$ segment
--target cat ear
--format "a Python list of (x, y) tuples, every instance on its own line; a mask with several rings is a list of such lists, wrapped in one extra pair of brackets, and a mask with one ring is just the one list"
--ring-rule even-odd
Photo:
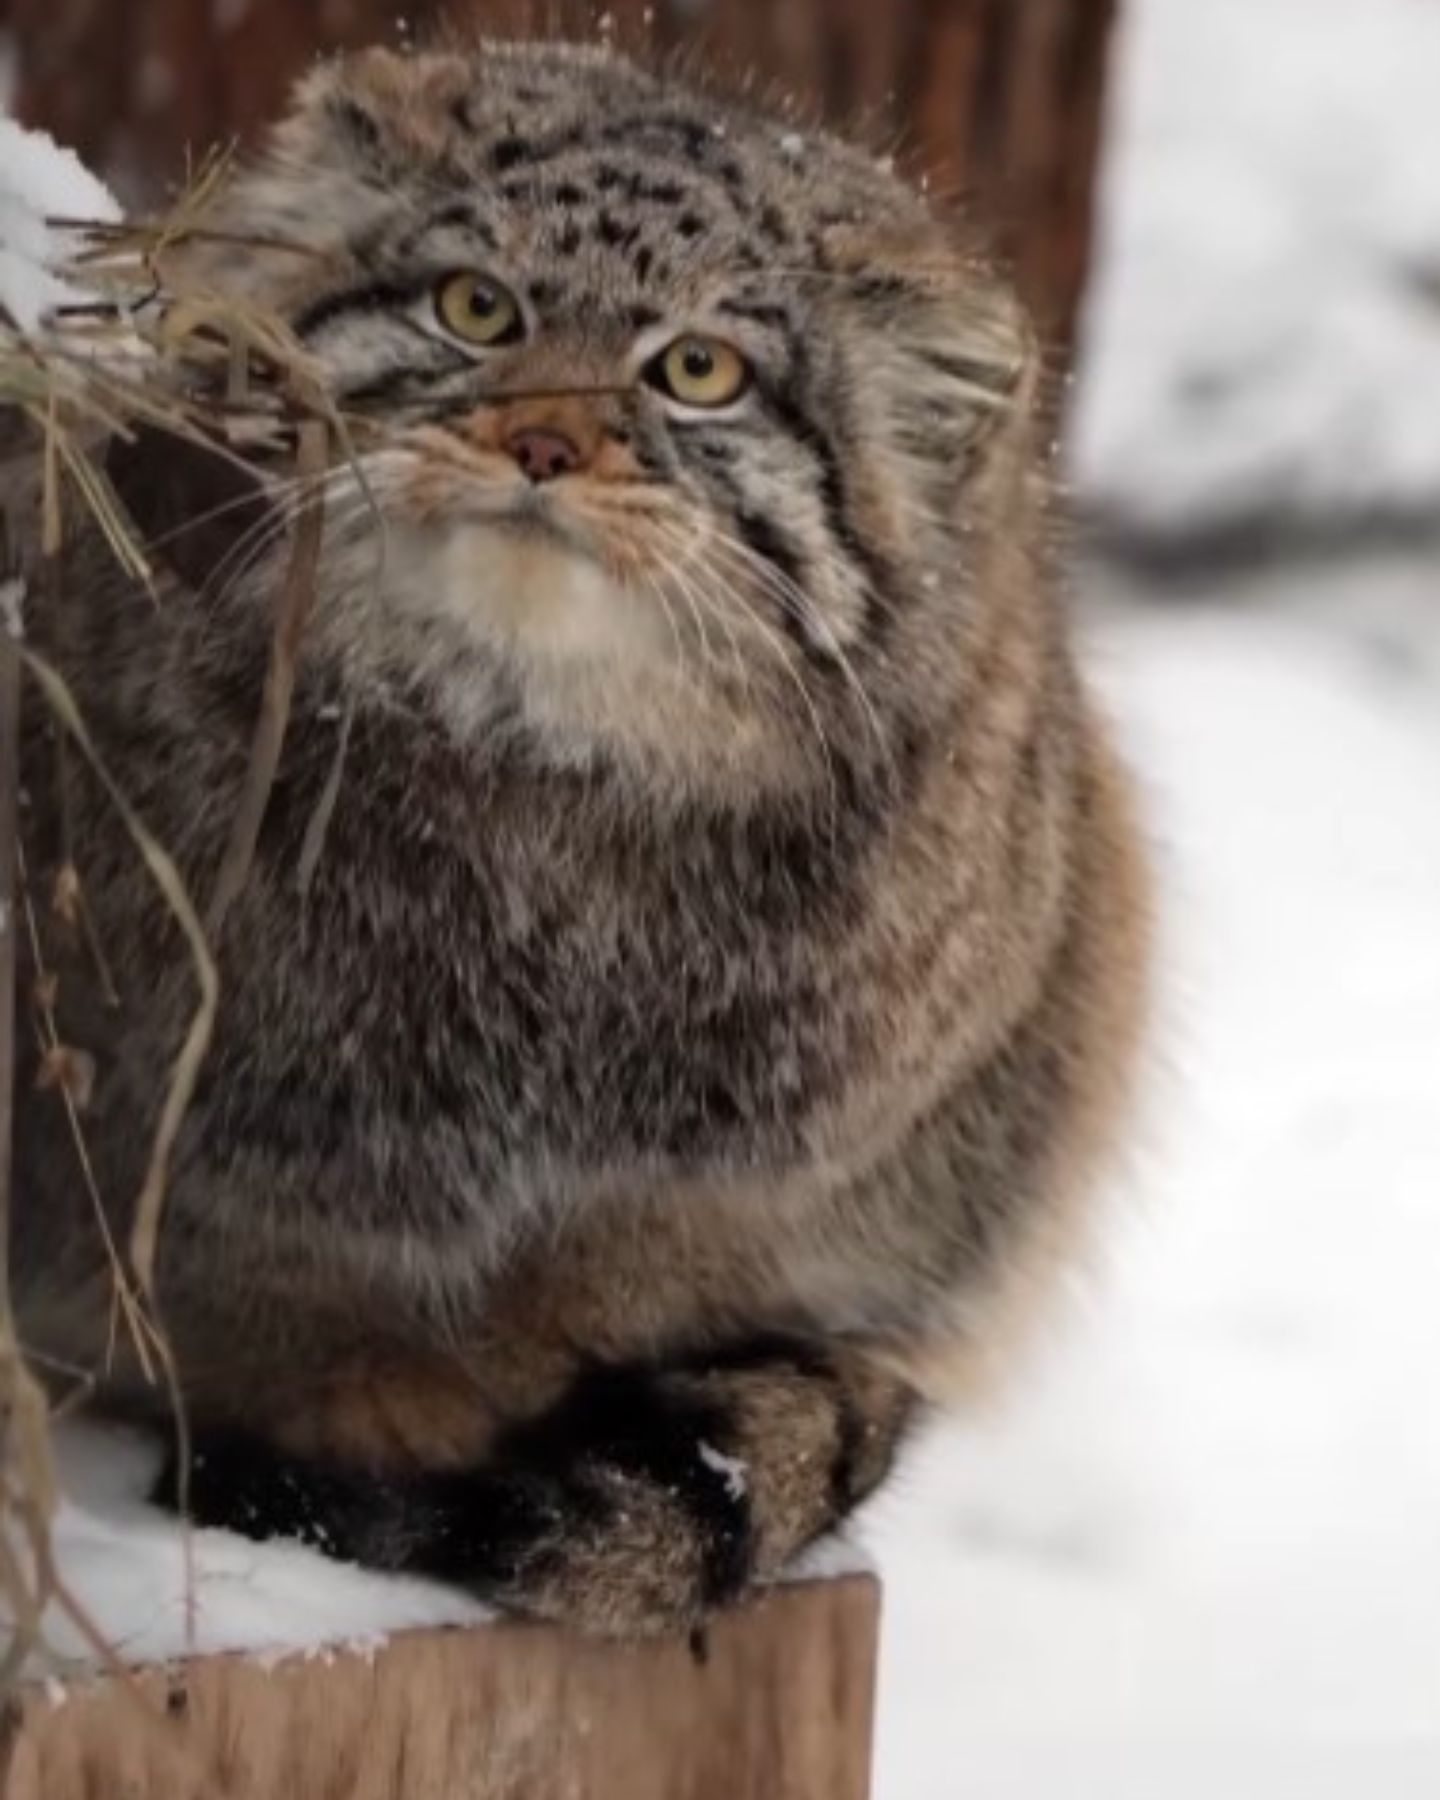
[(274, 142), (279, 155), (313, 166), (319, 163), (378, 176), (400, 164), (429, 164), (441, 159), (463, 126), (462, 106), (474, 79), (474, 69), (463, 57), (439, 52), (399, 54), (380, 47), (329, 59), (300, 82), (293, 111), (277, 130)]
[(948, 241), (928, 220), (921, 229), (842, 225), (827, 230), (822, 239), (827, 269), (849, 277), (848, 290), (863, 304), (904, 316), (907, 335), (955, 368), (957, 381), (976, 387), (976, 399), (1012, 402), (1024, 396), (1035, 369), (1037, 352), (1034, 330), (1012, 287), (970, 245)]
[[(394, 211), (408, 175), (423, 180), (434, 173), (461, 129), (461, 109), (474, 81), (474, 61), (442, 53), (404, 55), (376, 49), (326, 59), (299, 82), (290, 111), (271, 134), (263, 154), (240, 167), (214, 197), (206, 224), (219, 230), (294, 240), (320, 256), (343, 257), (373, 224)], [(231, 291), (261, 294), (280, 306), (312, 284), (321, 265), (285, 252), (266, 254), (201, 237), (168, 253), (166, 268), (178, 278)]]
[(914, 227), (904, 221), (891, 228), (842, 224), (825, 233), (823, 247), (827, 270), (845, 277), (844, 292), (869, 315), (868, 328), (906, 351), (916, 383), (915, 398), (954, 421), (966, 452), (981, 451), (998, 437), (1014, 437), (1005, 427), (1030, 420), (1039, 391), (1041, 360), (1035, 331), (1014, 290), (969, 243), (944, 234), (928, 219)]

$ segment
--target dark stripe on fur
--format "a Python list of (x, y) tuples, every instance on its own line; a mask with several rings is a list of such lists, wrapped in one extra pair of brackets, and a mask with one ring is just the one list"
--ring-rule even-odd
[[(808, 596), (807, 569), (799, 549), (779, 525), (767, 515), (759, 513), (745, 499), (738, 484), (718, 459), (706, 459), (707, 478), (729, 503), (740, 538), (751, 551), (795, 588), (800, 596)], [(833, 657), (819, 644), (804, 615), (805, 601), (793, 593), (767, 594), (767, 602), (777, 608), (784, 633), (811, 662), (827, 671), (835, 666)]]
[(297, 335), (306, 338), (336, 318), (355, 312), (397, 311), (412, 304), (425, 285), (419, 282), (376, 281), (321, 297), (301, 312), (293, 325)]
[(823, 429), (802, 399), (808, 372), (803, 346), (797, 340), (794, 346), (794, 365), (791, 378), (782, 385), (770, 389), (767, 397), (779, 421), (814, 458), (818, 466), (821, 497), (831, 535), (864, 577), (868, 621), (884, 616), (874, 597), (891, 592), (894, 585), (890, 569), (855, 530), (849, 515), (848, 489), (840, 451), (827, 431)]

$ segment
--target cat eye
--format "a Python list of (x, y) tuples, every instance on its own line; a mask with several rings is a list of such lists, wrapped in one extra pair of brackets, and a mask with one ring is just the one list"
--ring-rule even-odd
[(440, 324), (452, 335), (471, 345), (487, 348), (513, 343), (524, 335), (524, 318), (516, 296), (500, 282), (478, 272), (462, 271), (446, 275), (437, 285), (434, 295), (435, 312)]
[(688, 335), (676, 340), (647, 366), (644, 377), (657, 390), (684, 405), (704, 409), (719, 409), (737, 400), (749, 385), (753, 370), (740, 352), (723, 340), (700, 335)]

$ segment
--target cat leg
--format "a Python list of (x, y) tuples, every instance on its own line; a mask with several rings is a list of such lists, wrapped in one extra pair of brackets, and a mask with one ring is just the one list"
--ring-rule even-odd
[[(336, 1462), (296, 1458), (246, 1433), (198, 1435), (188, 1499), (196, 1524), (228, 1527), (252, 1536), (299, 1538), (342, 1560), (450, 1581), (511, 1610), (609, 1636), (650, 1635), (692, 1628), (755, 1582), (775, 1575), (803, 1547), (841, 1523), (885, 1475), (918, 1401), (905, 1381), (855, 1345), (769, 1337), (706, 1356), (664, 1363), (597, 1366), (581, 1372), (550, 1410), (500, 1433), (484, 1463), (464, 1468), (393, 1474), (366, 1473)], [(160, 1483), (163, 1495), (175, 1495), (173, 1467)]]

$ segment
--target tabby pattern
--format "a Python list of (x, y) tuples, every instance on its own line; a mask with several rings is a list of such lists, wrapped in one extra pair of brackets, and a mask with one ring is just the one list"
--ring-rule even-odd
[[(217, 933), (222, 999), (216, 1042), (177, 1151), (159, 1281), (197, 1438), (187, 1495), (199, 1521), (306, 1537), (331, 1553), (453, 1580), (523, 1611), (623, 1635), (690, 1627), (839, 1522), (881, 1481), (924, 1399), (982, 1376), (1072, 1243), (1125, 1109), (1143, 1009), (1146, 891), (1124, 784), (1075, 670), (1046, 562), (1047, 482), (1033, 450), (1036, 354), (1017, 304), (956, 224), (862, 149), (595, 49), (525, 44), (336, 60), (311, 75), (268, 152), (223, 199), (219, 226), (265, 242), (177, 249), (173, 276), (257, 298), (289, 318), (348, 420), (356, 451), (328, 477), (323, 564), (283, 760), (251, 878)], [(158, 609), (128, 591), (98, 545), (72, 543), (60, 600), (37, 629), (75, 688), (115, 774), (202, 897), (212, 889), (244, 769), (295, 495), (282, 476), (230, 499), (179, 458), (120, 455), (116, 480), (177, 571)], [(61, 821), (50, 744), (33, 718), (25, 749), (36, 879), (73, 844), (123, 1001), (104, 1005), (77, 933), (45, 922), (65, 1036), (95, 1060), (85, 1128), (114, 1230), (124, 1232), (163, 1084), (194, 998), (185, 955), (100, 792), (72, 767)], [(34, 1089), (23, 1069), (16, 1255), (27, 1343), (104, 1373), (103, 1398), (117, 1410), (156, 1410), (133, 1355), (107, 1358), (108, 1285), (57, 1094)], [(338, 767), (340, 790), (317, 854), (314, 823)]]

